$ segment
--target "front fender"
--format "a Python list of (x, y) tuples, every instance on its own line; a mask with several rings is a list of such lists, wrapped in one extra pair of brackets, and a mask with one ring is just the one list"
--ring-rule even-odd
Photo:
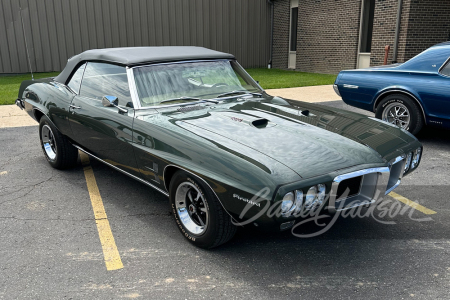
[(40, 116), (45, 115), (63, 135), (71, 136), (71, 129), (68, 121), (69, 113), (69, 107), (74, 95), (61, 84), (53, 82), (40, 82), (29, 85), (25, 88), (22, 95), (22, 99), (26, 112), (38, 122)]

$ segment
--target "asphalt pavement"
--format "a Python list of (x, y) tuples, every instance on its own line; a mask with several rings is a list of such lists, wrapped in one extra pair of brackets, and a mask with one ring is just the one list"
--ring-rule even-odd
[[(221, 247), (208, 251), (191, 246), (179, 232), (171, 215), (167, 198), (156, 191), (92, 159), (91, 164), (123, 268), (107, 271), (82, 164), (73, 169), (64, 171), (52, 169), (45, 159), (40, 148), (37, 126), (0, 128), (0, 299), (119, 299), (123, 298), (154, 299), (241, 299), (245, 298), (278, 299), (448, 299), (450, 290), (450, 208), (449, 199), (450, 131), (427, 128), (418, 136), (424, 146), (422, 163), (418, 170), (404, 179), (396, 193), (437, 213), (428, 215), (388, 196), (384, 200), (402, 207), (406, 212), (392, 217), (380, 216), (360, 218), (342, 217), (324, 234), (308, 239), (293, 236), (290, 232), (268, 233), (250, 229), (239, 229), (234, 239)], [(330, 101), (321, 104), (363, 112), (347, 106), (340, 101)], [(315, 230), (312, 224), (304, 230)]]

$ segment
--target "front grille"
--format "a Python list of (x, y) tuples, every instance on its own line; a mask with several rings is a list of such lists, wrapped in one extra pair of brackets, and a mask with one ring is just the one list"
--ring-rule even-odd
[(336, 211), (348, 209), (355, 207), (372, 204), (375, 200), (374, 197), (380, 194), (380, 192), (384, 193), (389, 177), (389, 167), (380, 167), (378, 168), (371, 168), (340, 175), (336, 177), (333, 181), (330, 196), (330, 207)]
[(339, 184), (336, 195), (336, 199), (340, 199), (343, 196), (347, 198), (359, 194), (360, 189), (361, 187), (361, 183), (363, 176), (357, 176), (359, 177), (355, 177), (344, 180)]

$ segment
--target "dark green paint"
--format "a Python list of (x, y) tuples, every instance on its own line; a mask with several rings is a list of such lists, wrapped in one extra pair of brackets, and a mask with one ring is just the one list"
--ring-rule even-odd
[[(63, 85), (53, 82), (39, 82), (28, 86), (24, 93), (31, 92), (38, 96), (36, 100), (26, 99), (25, 106), (28, 113), (35, 118), (34, 109), (46, 114), (59, 129), (75, 143), (100, 158), (142, 179), (163, 190), (167, 188), (171, 168), (179, 167), (198, 175), (211, 186), (225, 208), (236, 219), (247, 203), (237, 199), (234, 194), (249, 199), (264, 187), (270, 188), (269, 201), (279, 201), (286, 192), (296, 189), (306, 189), (314, 184), (326, 183), (328, 190), (334, 177), (341, 174), (366, 168), (387, 166), (390, 160), (419, 147), (420, 143), (411, 135), (400, 129), (362, 115), (342, 110), (265, 95), (261, 98), (239, 97), (218, 103), (200, 103), (195, 111), (179, 110), (180, 105), (167, 108), (136, 110), (129, 108), (127, 113), (121, 115), (116, 108), (102, 106), (101, 102), (75, 96)], [(264, 215), (258, 222), (269, 227), (282, 220), (268, 218)], [(253, 206), (246, 217), (256, 214), (260, 208)], [(73, 112), (68, 109), (71, 103), (82, 108)], [(255, 127), (252, 122), (260, 119), (267, 119)]]

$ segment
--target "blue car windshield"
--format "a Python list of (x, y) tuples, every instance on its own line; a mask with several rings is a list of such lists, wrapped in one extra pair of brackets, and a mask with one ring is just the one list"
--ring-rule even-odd
[(255, 81), (251, 78), (239, 64), (234, 61), (222, 60), (220, 61), (207, 61), (152, 65), (137, 67), (133, 69), (139, 99), (142, 107), (192, 102), (201, 99), (211, 99), (219, 97), (243, 94), (256, 92), (260, 93), (262, 91)]

